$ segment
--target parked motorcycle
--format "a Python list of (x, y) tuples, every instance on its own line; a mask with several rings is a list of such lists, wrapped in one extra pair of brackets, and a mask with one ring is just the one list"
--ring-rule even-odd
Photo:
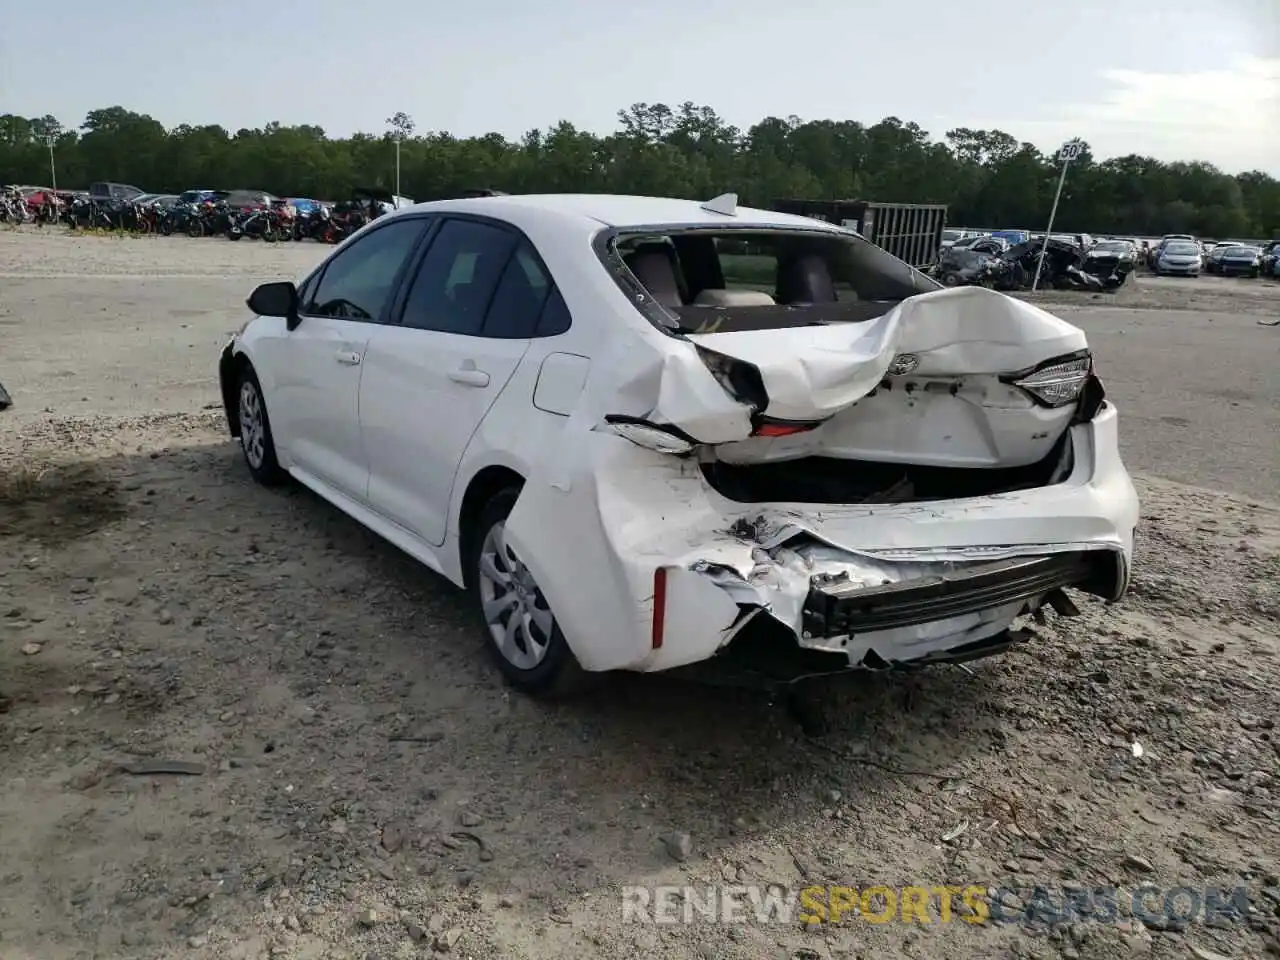
[(257, 208), (242, 211), (233, 218), (226, 232), (227, 238), (234, 241), (247, 237), (270, 243), (292, 238), (292, 227), (286, 227), (281, 211), (271, 208)]
[(21, 224), (29, 222), (35, 218), (23, 194), (15, 188), (7, 187), (0, 191), (0, 222)]
[(189, 237), (213, 236), (226, 233), (232, 226), (234, 214), (223, 199), (207, 199), (195, 205), (194, 215), (188, 220), (186, 231)]
[(106, 204), (85, 196), (76, 198), (68, 207), (62, 219), (72, 230), (81, 229), (118, 229), (119, 223), (114, 210)]
[(312, 211), (302, 211), (292, 220), (292, 231), (293, 239), (299, 241), (308, 239), (323, 243), (325, 234), (329, 226), (329, 211), (322, 207)]

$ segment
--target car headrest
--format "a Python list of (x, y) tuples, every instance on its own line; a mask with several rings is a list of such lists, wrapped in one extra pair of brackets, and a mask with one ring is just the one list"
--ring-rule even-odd
[(805, 254), (788, 259), (780, 264), (777, 281), (777, 301), (781, 303), (831, 303), (837, 300), (834, 284), (825, 260), (816, 254)]
[(636, 249), (624, 257), (624, 261), (629, 269), (658, 303), (667, 307), (678, 307), (684, 304), (674, 252), (663, 243), (640, 244)]

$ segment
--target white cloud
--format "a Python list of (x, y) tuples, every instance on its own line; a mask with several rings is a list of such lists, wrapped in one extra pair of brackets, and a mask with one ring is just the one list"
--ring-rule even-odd
[(1040, 145), (1051, 150), (1073, 135), (1087, 140), (1098, 158), (1137, 153), (1168, 161), (1208, 161), (1231, 173), (1260, 169), (1280, 177), (1280, 58), (1248, 58), (1223, 69), (1191, 73), (1150, 73), (1116, 69), (1101, 74), (1110, 87), (1101, 102), (1067, 106), (1059, 119), (1034, 123)]

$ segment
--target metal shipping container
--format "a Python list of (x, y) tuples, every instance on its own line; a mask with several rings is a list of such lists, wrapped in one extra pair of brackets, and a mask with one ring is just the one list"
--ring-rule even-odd
[(946, 223), (947, 205), (887, 203), (861, 200), (816, 200), (785, 199), (773, 201), (772, 207), (775, 211), (827, 221), (851, 228), (872, 242), (919, 269), (937, 260)]

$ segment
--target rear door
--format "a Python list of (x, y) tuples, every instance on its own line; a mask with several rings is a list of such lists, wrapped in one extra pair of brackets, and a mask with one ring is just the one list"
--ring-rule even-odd
[(435, 234), (399, 306), (400, 323), (378, 328), (369, 344), (360, 394), (361, 427), (370, 465), (369, 502), (374, 509), (433, 546), (445, 541), (450, 497), (460, 461), (472, 437), (528, 350), (552, 284), (532, 245), (516, 229), (492, 220), (450, 217)]

